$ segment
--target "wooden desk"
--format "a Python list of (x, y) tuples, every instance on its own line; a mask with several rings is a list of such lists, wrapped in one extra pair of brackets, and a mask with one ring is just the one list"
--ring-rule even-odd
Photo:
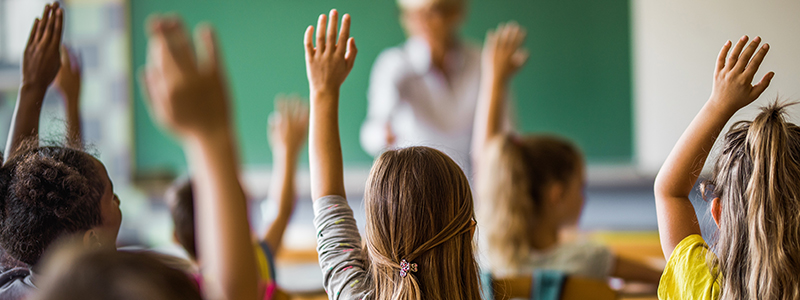
[[(658, 268), (663, 268), (665, 261), (661, 250), (657, 231), (648, 231), (646, 232), (594, 232), (589, 234), (589, 239), (596, 242), (607, 245), (618, 255), (638, 261), (652, 266)], [(300, 250), (288, 249), (281, 250), (276, 258), (279, 264), (288, 263), (306, 263), (317, 262), (317, 253), (315, 249), (304, 249)], [(653, 290), (646, 293), (627, 294), (623, 288), (621, 295), (621, 300), (654, 300), (657, 298)], [(293, 300), (326, 300), (328, 295), (322, 294), (302, 295), (293, 295)]]

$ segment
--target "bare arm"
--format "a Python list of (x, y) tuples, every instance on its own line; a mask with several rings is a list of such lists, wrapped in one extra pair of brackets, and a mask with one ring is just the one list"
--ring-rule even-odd
[(61, 53), (61, 67), (55, 79), (54, 85), (61, 91), (65, 101), (67, 125), (67, 133), (68, 141), (71, 145), (79, 147), (83, 144), (81, 128), (80, 107), (80, 99), (82, 68), (81, 64), (67, 47), (62, 46)]
[(758, 47), (761, 40), (758, 36), (745, 48), (748, 37), (744, 36), (737, 43), (730, 54), (731, 42), (726, 42), (719, 54), (715, 70), (712, 95), (683, 134), (671, 152), (658, 174), (655, 184), (655, 195), (661, 245), (665, 256), (668, 260), (674, 248), (687, 236), (701, 233), (694, 209), (688, 197), (700, 173), (714, 142), (724, 126), (735, 112), (754, 101), (767, 87), (775, 74), (771, 72), (763, 77), (759, 83), (753, 86), (752, 81), (769, 48), (768, 44)]
[(233, 133), (233, 126), (229, 118), (228, 98), (218, 45), (211, 28), (198, 28), (197, 33), (206, 55), (197, 60), (190, 39), (181, 20), (173, 17), (152, 16), (148, 24), (149, 37), (148, 48), (148, 60), (145, 72), (145, 90), (149, 96), (151, 112), (154, 118), (181, 139), (195, 183), (197, 232), (200, 255), (203, 259), (204, 290), (207, 299), (258, 299), (258, 276), (255, 257), (247, 215), (246, 200), (238, 179), (238, 164)]
[(341, 31), (337, 42), (338, 11), (331, 10), (329, 24), (327, 15), (320, 15), (317, 30), (316, 49), (313, 44), (314, 27), (310, 25), (306, 31), (304, 40), (306, 57), (307, 73), (309, 81), (311, 107), (309, 153), (311, 176), (311, 192), (313, 200), (323, 196), (334, 195), (345, 197), (341, 149), (338, 125), (338, 107), (340, 87), (353, 67), (357, 52), (354, 39), (349, 37), (350, 25), (350, 15), (344, 14)]
[(295, 206), (295, 175), (297, 167), (297, 159), (308, 132), (308, 107), (298, 98), (280, 98), (276, 99), (276, 110), (269, 118), (269, 140), (272, 147), (273, 159), (272, 181), (270, 191), (271, 198), (279, 202), (277, 217), (268, 229), (263, 239), (267, 242), (274, 254), (281, 248), (284, 233)]
[(611, 276), (623, 279), (627, 281), (658, 284), (663, 271), (657, 270), (639, 262), (618, 256), (615, 259), (615, 264)]
[(36, 19), (30, 34), (24, 54), (22, 66), (22, 81), (10, 128), (6, 145), (4, 161), (8, 161), (11, 157), (15, 156), (22, 142), (38, 136), (40, 114), (44, 97), (48, 87), (55, 77), (60, 67), (59, 49), (61, 42), (63, 19), (63, 11), (57, 2), (52, 5), (46, 5), (41, 20)]
[(503, 133), (504, 123), (503, 119), (505, 103), (508, 91), (508, 86), (513, 76), (524, 64), (527, 60), (529, 54), (522, 47), (526, 34), (525, 30), (515, 23), (509, 23), (498, 26), (497, 30), (488, 32), (486, 39), (482, 61), (481, 85), (478, 105), (475, 118), (473, 142), (473, 165), (479, 166), (478, 160), (488, 141)]

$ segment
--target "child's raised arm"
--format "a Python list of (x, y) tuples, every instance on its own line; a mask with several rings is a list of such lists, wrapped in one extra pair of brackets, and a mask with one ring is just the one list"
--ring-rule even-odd
[(22, 142), (38, 136), (40, 114), (44, 97), (48, 87), (56, 76), (59, 70), (61, 63), (59, 51), (61, 44), (63, 21), (63, 9), (59, 8), (59, 3), (55, 2), (52, 6), (46, 4), (41, 20), (37, 18), (34, 22), (24, 53), (22, 65), (22, 80), (16, 105), (10, 128), (6, 145), (4, 161), (14, 156)]
[(341, 149), (338, 122), (339, 91), (341, 86), (353, 67), (357, 52), (354, 39), (349, 37), (350, 27), (350, 16), (345, 14), (342, 21), (341, 32), (337, 35), (338, 15), (337, 10), (331, 10), (329, 23), (327, 16), (323, 14), (319, 17), (316, 36), (316, 47), (314, 47), (314, 26), (309, 26), (306, 31), (304, 41), (307, 72), (309, 82), (311, 107), (309, 153), (311, 177), (311, 192), (313, 200), (328, 195), (337, 195), (345, 197)]
[(79, 59), (66, 47), (62, 45), (61, 52), (61, 67), (55, 79), (54, 84), (62, 93), (65, 102), (67, 121), (67, 130), (68, 142), (73, 145), (80, 147), (82, 144), (81, 121), (80, 114), (80, 94), (82, 83), (82, 65)]
[(525, 30), (515, 23), (500, 24), (496, 31), (489, 31), (486, 38), (482, 60), (481, 88), (478, 105), (476, 112), (473, 142), (473, 165), (479, 166), (478, 160), (486, 143), (494, 137), (502, 133), (504, 109), (508, 86), (513, 76), (524, 64), (528, 58), (528, 53), (523, 47), (526, 34)]
[(197, 236), (199, 255), (203, 258), (202, 266), (206, 299), (256, 299), (259, 293), (257, 267), (248, 220), (245, 196), (238, 180), (238, 161), (236, 155), (232, 124), (229, 118), (228, 98), (220, 50), (212, 29), (206, 26), (198, 29), (197, 34), (204, 54), (196, 60), (191, 41), (180, 19), (154, 16), (148, 21), (148, 58), (144, 73), (144, 89), (148, 95), (152, 116), (163, 126), (169, 129), (181, 139), (195, 183)]
[(268, 129), (269, 141), (272, 148), (273, 158), (272, 181), (270, 191), (271, 198), (279, 202), (277, 217), (269, 227), (263, 239), (270, 247), (274, 254), (281, 248), (284, 233), (295, 206), (295, 176), (298, 156), (302, 146), (307, 138), (309, 117), (308, 106), (298, 97), (282, 97), (278, 96), (275, 103), (275, 111), (270, 115)]
[(757, 99), (767, 87), (774, 76), (773, 72), (767, 73), (758, 84), (752, 86), (752, 81), (769, 48), (768, 43), (759, 48), (761, 40), (758, 36), (745, 48), (749, 37), (743, 36), (736, 44), (730, 54), (731, 42), (729, 41), (724, 45), (719, 54), (714, 75), (712, 95), (683, 134), (671, 152), (658, 174), (655, 184), (655, 193), (660, 239), (663, 252), (668, 260), (674, 248), (686, 237), (693, 234), (701, 234), (694, 208), (688, 198), (707, 158), (708, 154), (721, 130), (734, 113)]

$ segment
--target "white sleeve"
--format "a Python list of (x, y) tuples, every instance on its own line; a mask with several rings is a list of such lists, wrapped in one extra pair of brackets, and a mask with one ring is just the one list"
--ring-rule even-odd
[(401, 49), (394, 48), (385, 51), (378, 56), (371, 72), (368, 95), (368, 110), (366, 119), (362, 125), (360, 133), (360, 139), (362, 147), (369, 155), (376, 156), (387, 147), (386, 142), (387, 137), (386, 130), (387, 124), (392, 121), (392, 117), (400, 101), (400, 86), (404, 70), (404, 55)]

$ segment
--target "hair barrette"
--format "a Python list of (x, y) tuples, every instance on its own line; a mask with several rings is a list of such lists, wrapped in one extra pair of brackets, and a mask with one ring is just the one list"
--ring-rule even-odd
[(400, 275), (401, 277), (405, 277), (408, 275), (409, 271), (412, 272), (417, 272), (419, 266), (415, 263), (409, 263), (407, 260), (403, 259), (400, 263)]

